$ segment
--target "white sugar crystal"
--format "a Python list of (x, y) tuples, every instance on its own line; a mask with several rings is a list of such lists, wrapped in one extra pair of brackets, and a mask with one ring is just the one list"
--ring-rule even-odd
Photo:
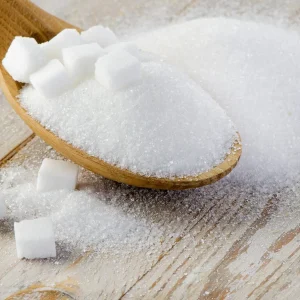
[(121, 49), (116, 51), (113, 51), (104, 56), (99, 58), (96, 63), (95, 68), (95, 77), (98, 82), (105, 87), (111, 89), (118, 90), (129, 86), (136, 83), (140, 80), (141, 76), (141, 65), (137, 58), (128, 53), (127, 51)]
[(38, 92), (46, 98), (52, 98), (60, 95), (65, 92), (71, 88), (73, 84), (71, 79), (66, 69), (60, 61), (56, 59), (52, 60), (45, 66), (30, 76), (30, 82)]
[(299, 35), (295, 32), (268, 25), (222, 18), (209, 18), (191, 21), (183, 25), (177, 25), (166, 28), (142, 37), (136, 42), (138, 46), (147, 51), (152, 51), (186, 72), (197, 82), (201, 84), (228, 113), (237, 126), (242, 138), (243, 152), (239, 166), (231, 173), (244, 183), (255, 182), (255, 186), (270, 190), (285, 186), (289, 180), (293, 180), (300, 171), (300, 128), (299, 124), (300, 114), (299, 88), (300, 76), (300, 65), (296, 62), (300, 61), (300, 42)]
[[(200, 83), (210, 74), (203, 87), (209, 84), (217, 94), (216, 98), (219, 102), (225, 89), (227, 95), (225, 107), (234, 119), (233, 110), (240, 111), (242, 119), (246, 113), (250, 102), (253, 106), (245, 122), (239, 121), (238, 128), (243, 134), (243, 155), (238, 167), (231, 175), (213, 185), (186, 192), (163, 192), (132, 188), (112, 182), (90, 174), (82, 180), (82, 188), (89, 191), (75, 191), (67, 195), (57, 191), (35, 195), (35, 164), (44, 153), (46, 146), (40, 141), (32, 143), (30, 157), (22, 162), (28, 169), (8, 167), (0, 169), (0, 193), (5, 192), (5, 200), (14, 219), (26, 219), (50, 213), (57, 216), (54, 221), (56, 239), (62, 243), (64, 252), (66, 244), (78, 247), (83, 251), (91, 245), (94, 249), (122, 254), (130, 248), (130, 258), (137, 248), (144, 247), (147, 251), (161, 249), (161, 242), (153, 246), (150, 242), (165, 238), (176, 229), (177, 234), (186, 233), (186, 224), (194, 224), (196, 212), (205, 212), (209, 207), (209, 220), (216, 220), (219, 212), (226, 210), (233, 213), (230, 223), (232, 228), (240, 228), (240, 225), (251, 224), (251, 218), (261, 219), (261, 212), (268, 200), (272, 199), (273, 205), (274, 194), (267, 194), (275, 180), (280, 179), (282, 183), (291, 184), (284, 175), (300, 169), (294, 162), (300, 162), (297, 141), (293, 132), (299, 130), (299, 116), (298, 112), (299, 86), (299, 36), (289, 31), (283, 31), (258, 24), (251, 38), (241, 39), (253, 31), (248, 23), (236, 22), (224, 27), (224, 22), (217, 28), (213, 26), (210, 34), (207, 29), (214, 21), (217, 25), (221, 19), (207, 20), (207, 28), (200, 19), (156, 32), (142, 37), (143, 49), (161, 54), (168, 58), (191, 74), (196, 73), (195, 79)], [(224, 15), (282, 25), (284, 23), (299, 29), (296, 18), (291, 18), (291, 6), (284, 1), (252, 1), (250, 6), (248, 1), (229, 0), (220, 1), (196, 1), (185, 11), (192, 18), (208, 15)], [(105, 15), (105, 21), (115, 27), (118, 31), (126, 34), (160, 26), (170, 22), (170, 10), (162, 8), (158, 5), (148, 5), (148, 14), (140, 18), (129, 13), (116, 20), (114, 11)], [(91, 7), (82, 1), (64, 1), (58, 0), (48, 1), (34, 0), (43, 8), (71, 23), (88, 27), (93, 23), (102, 21), (103, 15), (96, 12), (91, 16)], [(299, 185), (287, 188), (288, 194), (277, 194), (275, 201), (275, 212), (271, 208), (273, 225), (282, 226), (287, 233), (291, 228), (290, 220), (299, 220)], [(242, 60), (243, 56), (237, 48), (238, 43), (250, 48), (254, 40), (257, 53), (261, 52), (266, 56), (271, 52), (271, 57), (276, 66), (275, 73), (270, 68), (271, 64), (262, 62), (268, 77), (260, 84), (255, 72), (256, 60), (253, 60), (253, 70), (234, 84), (229, 84), (232, 76), (238, 76), (245, 65)], [(263, 128), (258, 118), (261, 105), (265, 106), (266, 102), (271, 103), (272, 93), (284, 108), (287, 102), (286, 112), (296, 121), (292, 127), (272, 109), (262, 112), (267, 118)], [(205, 239), (205, 245), (216, 247), (215, 238), (221, 243), (221, 249), (228, 238), (228, 232), (217, 227), (211, 236)], [(241, 61), (232, 68), (227, 53), (233, 59), (239, 53)], [(125, 271), (114, 260), (110, 260), (109, 266), (113, 268), (117, 265), (117, 272)], [(285, 148), (281, 140), (284, 134), (293, 144)], [(219, 41), (228, 51), (212, 51)], [(282, 152), (283, 164), (274, 151), (278, 146)], [(273, 140), (268, 139), (264, 142), (268, 129), (273, 135)], [(275, 122), (280, 130), (275, 132), (270, 129)], [(266, 226), (266, 233), (274, 234), (274, 229)], [(120, 3), (123, 10), (128, 8), (125, 1)], [(255, 144), (256, 138), (261, 134), (260, 142)], [(184, 12), (181, 16), (181, 21), (187, 18)], [(232, 33), (238, 28), (239, 32), (233, 37)], [(204, 216), (203, 227), (207, 226), (207, 221)], [(261, 243), (252, 243), (259, 249)], [(159, 226), (160, 232), (155, 231), (155, 225)], [(287, 168), (281, 166), (290, 161)], [(263, 174), (269, 180), (261, 180)], [(286, 43), (286, 48), (277, 52)], [(242, 91), (248, 84), (249, 79), (250, 87)], [(250, 127), (247, 119), (253, 120)], [(268, 36), (272, 32), (272, 43)], [(259, 180), (253, 180), (258, 173)], [(259, 159), (260, 163), (255, 163), (255, 158)], [(288, 1), (295, 4), (298, 0)], [(265, 125), (271, 120), (270, 126)], [(103, 4), (97, 1), (99, 7)], [(227, 72), (231, 77), (226, 78)]]
[(80, 35), (78, 31), (75, 29), (64, 29), (58, 34), (49, 41), (40, 45), (41, 48), (47, 56), (51, 59), (57, 59), (62, 60), (62, 49), (82, 44), (82, 40)]
[[(163, 177), (194, 175), (208, 170), (222, 161), (231, 147), (235, 137), (236, 129), (226, 114), (206, 92), (186, 75), (169, 65), (154, 61), (140, 64), (140, 79), (138, 83), (119, 90), (107, 89), (94, 79), (87, 80), (65, 94), (48, 102), (38, 100), (39, 96), (32, 86), (25, 87), (22, 91), (20, 97), (21, 102), (31, 114), (60, 137), (85, 151), (89, 154), (100, 158), (108, 162), (141, 174)], [(111, 74), (105, 68), (105, 64), (96, 65), (107, 73), (108, 78), (115, 81), (113, 86), (119, 85), (133, 75), (121, 71), (122, 77), (118, 77), (119, 67), (125, 60), (114, 60), (114, 53), (100, 58), (97, 63), (104, 58), (109, 57), (108, 61)], [(118, 59), (123, 57), (123, 52), (127, 63), (127, 57), (136, 64), (137, 59), (123, 51), (122, 55), (117, 54)]]
[(63, 61), (65, 66), (67, 70), (73, 79), (77, 82), (86, 78), (94, 75), (95, 69), (95, 63), (100, 56), (102, 56), (107, 53), (96, 43), (90, 43), (92, 44), (87, 44), (75, 46), (68, 48), (62, 49)]
[(29, 78), (31, 74), (46, 64), (48, 60), (39, 46), (37, 42), (32, 38), (22, 37), (16, 36), (12, 42), (2, 62), (4, 67), (14, 80), (25, 83), (29, 83)]
[[(144, 212), (151, 199), (145, 199), (144, 205), (138, 208), (130, 200), (132, 195), (130, 187), (123, 185), (119, 188), (117, 183), (85, 171), (81, 174), (80, 183), (81, 191), (73, 191), (63, 190), (40, 193), (36, 191), (35, 181), (37, 174), (37, 165), (41, 159), (36, 153), (36, 143), (31, 157), (35, 160), (28, 159), (25, 163), (27, 167), (4, 168), (0, 168), (0, 195), (5, 201), (9, 209), (9, 218), (15, 221), (37, 218), (46, 216), (52, 219), (59, 258), (66, 251), (85, 251), (88, 247), (96, 251), (113, 253), (135, 251), (140, 248), (149, 249), (156, 240), (160, 245), (160, 239), (163, 234), (156, 224), (149, 217), (150, 210)], [(43, 149), (47, 148), (42, 141), (40, 145)], [(154, 210), (155, 203), (150, 204)], [(136, 188), (137, 192), (142, 190)]]
[(2, 198), (0, 194), (0, 219), (2, 219), (6, 217), (6, 212), (7, 214), (6, 210), (6, 206), (3, 196)]
[(109, 46), (105, 48), (106, 51), (111, 52), (117, 50), (124, 50), (128, 52), (130, 54), (138, 58), (139, 52), (140, 51), (136, 45), (135, 43), (131, 42), (119, 42), (121, 43), (116, 43)]
[(112, 44), (117, 42), (117, 39), (114, 33), (109, 28), (98, 25), (99, 26), (94, 26), (85, 31), (82, 31), (81, 34), (82, 40), (87, 43), (91, 43), (94, 42), (98, 43), (101, 47), (106, 47)]
[(121, 43), (116, 43), (109, 46), (104, 49), (108, 52), (110, 52), (118, 50), (124, 50), (128, 52), (130, 54), (138, 59), (139, 61), (144, 62), (152, 60), (155, 58), (153, 54), (146, 52), (138, 48), (136, 44), (132, 42), (119, 42)]
[(78, 170), (78, 166), (66, 161), (50, 159), (46, 157), (43, 161), (38, 173), (37, 184), (37, 190), (40, 192), (46, 192), (52, 190), (61, 190), (59, 189), (74, 190), (77, 184)]
[(14, 225), (15, 236), (17, 253), (18, 258), (25, 258), (29, 259), (42, 258), (56, 257), (56, 251), (54, 235), (53, 227), (51, 219), (43, 217), (45, 218), (41, 218), (30, 220), (24, 220), (20, 222), (15, 222)]

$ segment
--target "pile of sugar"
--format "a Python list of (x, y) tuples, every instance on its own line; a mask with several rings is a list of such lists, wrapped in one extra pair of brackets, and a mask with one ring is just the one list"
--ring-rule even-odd
[(206, 90), (207, 90), (229, 115), (236, 125), (242, 137), (243, 149), (243, 154), (239, 164), (232, 174), (245, 185), (253, 185), (269, 191), (289, 185), (291, 181), (299, 177), (300, 167), (300, 128), (299, 124), (300, 116), (300, 103), (299, 99), (300, 89), (300, 39), (297, 33), (268, 25), (221, 18), (209, 18), (196, 20), (180, 25), (170, 27), (139, 37), (137, 41), (138, 45), (145, 50), (157, 53), (187, 73)]
[[(295, 213), (299, 212), (299, 140), (296, 134), (299, 130), (299, 105), (297, 101), (300, 71), (299, 61), (299, 35), (270, 26), (222, 19), (210, 20), (198, 20), (152, 33), (139, 40), (139, 44), (145, 48), (164, 55), (186, 71), (203, 85), (228, 111), (242, 135), (244, 152), (240, 164), (229, 176), (214, 184), (203, 188), (181, 192), (138, 189), (115, 183), (91, 174), (86, 178), (80, 178), (80, 189), (73, 203), (69, 203), (68, 210), (72, 210), (81, 201), (81, 197), (95, 200), (94, 208), (101, 213), (94, 215), (88, 210), (89, 218), (85, 218), (78, 223), (78, 214), (70, 215), (65, 211), (60, 214), (69, 216), (59, 220), (67, 220), (72, 226), (66, 227), (64, 222), (55, 220), (55, 227), (62, 229), (55, 235), (58, 240), (83, 249), (89, 247), (92, 242), (101, 250), (110, 249), (121, 252), (132, 246), (136, 249), (145, 247), (151, 251), (155, 251), (160, 238), (170, 236), (175, 238), (182, 235), (198, 221), (198, 214), (203, 214), (203, 230), (213, 227), (213, 236), (217, 239), (212, 241), (211, 247), (224, 247), (229, 232), (223, 226), (223, 218), (229, 217), (225, 212), (230, 211), (230, 228), (242, 228), (260, 216), (269, 199), (275, 199), (276, 222), (283, 226)], [(27, 197), (22, 202), (25, 206), (21, 212), (15, 207), (26, 186), (33, 191), (38, 168), (43, 157), (49, 154), (45, 146), (35, 144), (27, 149), (32, 154), (22, 163), (26, 169), (17, 169), (10, 167), (3, 169), (0, 183), (10, 218), (17, 220), (34, 216), (45, 216), (49, 214), (48, 205), (42, 205), (43, 201), (26, 193)], [(105, 238), (94, 229), (98, 226), (98, 230), (107, 223), (111, 224), (110, 236)], [(101, 222), (102, 203), (114, 209), (117, 213), (108, 212), (105, 222)], [(47, 195), (52, 202), (61, 203), (60, 196), (52, 192)], [(131, 235), (130, 227), (134, 222), (139, 234)], [(93, 227), (93, 237), (87, 233), (89, 227)], [(298, 185), (294, 185), (291, 174), (298, 181)], [(120, 217), (122, 227), (115, 221)], [(277, 131), (271, 130), (274, 124)], [(262, 59), (256, 60), (260, 54)], [(276, 109), (272, 109), (273, 101)], [(265, 122), (261, 125), (263, 116)]]
[(168, 64), (158, 61), (142, 62), (142, 72), (141, 79), (138, 83), (117, 91), (105, 88), (94, 79), (90, 79), (83, 82), (74, 89), (58, 97), (50, 99), (43, 98), (31, 85), (23, 88), (19, 96), (22, 106), (45, 127), (63, 139), (90, 154), (110, 163), (137, 173), (159, 177), (166, 177), (194, 175), (207, 171), (224, 160), (236, 138), (236, 130), (233, 124), (226, 114), (209, 95), (187, 76)]

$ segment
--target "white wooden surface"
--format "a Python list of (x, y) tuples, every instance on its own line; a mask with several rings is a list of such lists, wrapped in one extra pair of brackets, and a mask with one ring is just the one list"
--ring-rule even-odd
[(3, 162), (9, 159), (18, 149), (32, 136), (32, 132), (22, 121), (14, 112), (5, 99), (2, 93), (0, 91), (0, 153), (0, 162)]
[[(213, 188), (208, 187), (199, 192), (199, 199), (196, 203), (188, 201), (189, 192), (177, 193), (157, 192), (158, 202), (148, 210), (149, 217), (162, 226), (168, 226), (175, 234), (161, 237), (161, 244), (151, 256), (144, 250), (122, 255), (115, 253), (106, 254), (89, 251), (83, 254), (67, 253), (60, 249), (58, 259), (26, 261), (16, 259), (13, 234), (7, 225), (0, 224), (0, 299), (34, 299), (38, 296), (42, 299), (220, 299), (300, 299), (300, 211), (298, 201), (287, 203), (276, 196), (261, 200), (259, 207), (247, 197), (228, 192), (228, 197), (213, 193)], [(143, 30), (199, 15), (223, 14), (244, 16), (249, 11), (257, 18), (266, 18), (283, 17), (286, 23), (298, 26), (300, 6), (299, 0), (287, 1), (207, 1), (203, 0), (125, 1), (104, 1), (88, 0), (84, 2), (77, 0), (61, 1), (61, 6), (54, 7), (51, 1), (35, 0), (43, 7), (59, 15), (80, 26), (84, 24), (88, 26), (102, 21), (122, 33), (138, 32), (135, 27), (140, 26)], [(19, 165), (28, 168), (36, 167), (45, 156), (56, 155), (38, 137), (32, 138), (31, 131), (20, 121), (3, 101), (3, 96), (0, 100), (0, 160), (4, 166)], [(96, 188), (112, 185), (105, 180), (86, 171), (81, 171), (86, 183), (91, 181)], [(114, 184), (133, 198), (136, 193), (135, 189)], [(146, 203), (141, 201), (134, 204), (141, 209)], [(121, 201), (130, 201), (125, 196)], [(145, 201), (148, 194), (145, 190)]]

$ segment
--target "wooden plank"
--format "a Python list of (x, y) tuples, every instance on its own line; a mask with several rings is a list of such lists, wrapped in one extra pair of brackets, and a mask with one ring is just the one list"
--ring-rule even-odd
[[(299, 239), (300, 229), (300, 214), (299, 210), (292, 212), (288, 203), (279, 198), (275, 198), (265, 202), (264, 207), (257, 218), (249, 217), (249, 212), (245, 207), (245, 203), (239, 205), (239, 210), (235, 204), (217, 222), (200, 222), (194, 229), (197, 233), (193, 242), (187, 244), (184, 240), (177, 244), (173, 251), (145, 276), (144, 280), (136, 285), (126, 294), (125, 299), (141, 295), (147, 299), (200, 299), (245, 299), (270, 299), (276, 296), (276, 299), (296, 299), (294, 298), (286, 298), (287, 286), (293, 286), (292, 296), (300, 293), (299, 266), (294, 264), (300, 259), (300, 243)], [(244, 222), (240, 222), (242, 216), (246, 216), (251, 223), (246, 225)], [(207, 232), (203, 234), (203, 226), (212, 226)], [(295, 199), (293, 205), (298, 206)], [(284, 274), (291, 272), (289, 276)], [(285, 222), (288, 217), (289, 222)]]
[(4, 276), (12, 269), (17, 265), (19, 261), (16, 256), (15, 245), (13, 234), (10, 227), (9, 229), (6, 224), (1, 224), (0, 227), (0, 253), (1, 257), (0, 262), (1, 267), (0, 270), (0, 281), (3, 276)]
[(32, 137), (32, 132), (14, 112), (5, 99), (3, 95), (0, 90), (0, 164), (6, 160), (10, 158), (14, 151), (16, 151), (24, 142)]

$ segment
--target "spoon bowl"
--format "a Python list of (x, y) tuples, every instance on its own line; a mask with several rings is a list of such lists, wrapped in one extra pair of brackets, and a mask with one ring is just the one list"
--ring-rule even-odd
[[(146, 176), (129, 171), (110, 164), (96, 157), (90, 155), (66, 142), (45, 128), (38, 122), (32, 118), (20, 104), (17, 98), (19, 92), (23, 85), (15, 81), (0, 64), (0, 85), (6, 97), (10, 104), (16, 112), (33, 131), (37, 135), (68, 159), (85, 168), (112, 180), (140, 187), (148, 188), (177, 190), (200, 187), (206, 185), (214, 183), (228, 174), (237, 164), (241, 155), (242, 147), (239, 139), (235, 141), (229, 153), (225, 158), (223, 162), (206, 172), (194, 176), (190, 176), (179, 178), (162, 178)], [(71, 28), (80, 29), (42, 10), (28, 0), (2, 0), (0, 7), (0, 61), (4, 58), (6, 52), (15, 36), (33, 37), (40, 43), (45, 42), (49, 40), (65, 28)]]

